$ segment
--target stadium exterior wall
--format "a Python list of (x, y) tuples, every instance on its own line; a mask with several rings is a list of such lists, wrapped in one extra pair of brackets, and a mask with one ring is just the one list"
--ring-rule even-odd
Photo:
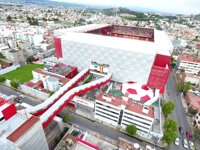
[[(90, 65), (91, 61), (95, 61), (99, 63), (105, 64), (109, 64), (110, 66), (110, 70), (113, 74), (113, 76), (112, 80), (120, 82), (134, 81), (139, 82), (143, 84), (147, 84), (147, 83), (152, 66), (153, 65), (156, 54), (154, 53), (148, 54), (125, 50), (111, 48), (83, 43), (74, 42), (65, 40), (66, 39), (61, 39), (61, 43), (62, 51), (62, 57), (61, 61), (62, 61), (67, 64), (72, 64), (70, 65), (76, 66), (81, 70)], [(56, 49), (56, 54), (60, 54), (59, 53), (60, 49)]]

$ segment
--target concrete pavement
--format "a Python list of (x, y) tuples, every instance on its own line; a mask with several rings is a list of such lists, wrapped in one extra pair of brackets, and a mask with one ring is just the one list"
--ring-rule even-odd
[(183, 127), (184, 133), (184, 135), (183, 136), (179, 134), (178, 130), (177, 133), (177, 135), (181, 138), (180, 141), (180, 145), (178, 146), (174, 145), (176, 144), (171, 144), (169, 148), (169, 150), (184, 150), (182, 139), (185, 138), (186, 138), (185, 133), (185, 132), (189, 131), (191, 134), (191, 129), (186, 118), (186, 113), (182, 104), (181, 97), (180, 93), (178, 91), (176, 86), (176, 82), (173, 76), (173, 73), (170, 73), (170, 75), (168, 79), (166, 89), (166, 93), (164, 99), (169, 100), (173, 100), (176, 106), (175, 110), (174, 110), (170, 116), (172, 118), (177, 121), (178, 125), (178, 126)]

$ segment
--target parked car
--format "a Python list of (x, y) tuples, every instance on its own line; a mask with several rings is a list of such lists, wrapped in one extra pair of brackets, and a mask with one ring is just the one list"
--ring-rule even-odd
[(181, 127), (179, 127), (179, 132), (182, 136), (184, 133), (183, 128)]
[(187, 148), (185, 149), (189, 148), (188, 143), (189, 142), (185, 139), (183, 139), (183, 144), (184, 148)]
[(186, 132), (186, 137), (188, 140), (192, 137), (191, 136), (190, 132)]
[(189, 145), (191, 150), (195, 150), (195, 147), (193, 142), (191, 141), (189, 141)]
[(176, 144), (178, 147), (180, 140), (179, 138), (176, 138), (175, 142), (175, 146)]
[(23, 95), (19, 95), (20, 98), (25, 98), (25, 96)]

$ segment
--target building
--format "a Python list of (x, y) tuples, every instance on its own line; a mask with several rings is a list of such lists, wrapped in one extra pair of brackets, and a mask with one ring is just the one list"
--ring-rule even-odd
[(4, 49), (2, 52), (2, 53), (5, 57), (6, 59), (10, 61), (14, 64), (16, 64), (21, 63), (25, 61), (25, 59), (23, 51), (22, 51), (18, 49), (12, 49), (8, 48), (10, 49)]
[(200, 81), (200, 76), (190, 73), (185, 73), (186, 77), (185, 75), (185, 78), (184, 82), (189, 82), (194, 85), (199, 85)]
[(190, 107), (195, 110), (197, 110), (200, 114), (200, 96), (198, 94), (196, 95), (190, 92), (188, 92), (185, 97), (187, 105), (189, 106), (187, 107)]
[(101, 93), (97, 98), (95, 102), (95, 118), (112, 125), (122, 127), (124, 130), (128, 124), (134, 124), (137, 128), (137, 134), (148, 137), (146, 136), (149, 134), (153, 124), (154, 120), (154, 108), (151, 106), (146, 106), (138, 102), (132, 100), (128, 100), (127, 96), (122, 98), (118, 97), (109, 95), (111, 94)]
[(70, 80), (66, 78), (65, 77), (58, 74), (57, 74), (40, 69), (32, 70), (33, 78), (35, 78), (27, 82), (22, 85), (21, 84), (22, 91), (35, 97), (37, 97), (43, 100), (45, 100), (49, 97), (52, 92), (56, 92), (57, 91)]
[(47, 143), (45, 135), (42, 126), (42, 124), (38, 118), (29, 114), (21, 113), (16, 111), (16, 108), (14, 104), (1, 98), (0, 101), (0, 113), (1, 117), (0, 122), (0, 144), (1, 150), (5, 150), (9, 149), (18, 150), (18, 149), (25, 150), (29, 149), (30, 150), (40, 149), (47, 150), (49, 149)]
[(78, 67), (78, 69), (82, 69), (90, 65), (91, 62), (96, 62), (99, 64), (105, 64), (110, 66), (110, 71), (113, 73), (112, 80), (116, 81), (121, 82), (135, 81), (149, 86), (160, 90), (162, 94), (169, 74), (170, 73), (169, 64), (173, 47), (168, 38), (165, 32), (152, 29), (144, 28), (133, 27), (113, 25), (99, 25), (93, 24), (89, 25), (83, 26), (66, 29), (57, 30), (54, 32), (55, 36), (55, 41), (56, 55), (60, 60), (66, 64), (71, 64)]
[(176, 65), (177, 69), (181, 70), (179, 69), (184, 69), (186, 73), (190, 73), (195, 74), (197, 75), (200, 70), (200, 59), (196, 58), (189, 57), (183, 56), (179, 56), (177, 60), (177, 61)]

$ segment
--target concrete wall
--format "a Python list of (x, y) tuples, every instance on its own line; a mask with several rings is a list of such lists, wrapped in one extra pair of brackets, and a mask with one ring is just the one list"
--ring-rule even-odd
[(41, 99), (44, 100), (46, 100), (49, 96), (49, 94), (42, 92), (38, 90), (32, 88), (25, 85), (20, 85), (22, 91), (27, 94)]
[(97, 63), (104, 64), (109, 64), (110, 66), (110, 71), (113, 73), (112, 80), (121, 82), (134, 81), (139, 82), (143, 84), (147, 84), (147, 83), (152, 66), (154, 62), (155, 57), (155, 53), (149, 54), (126, 50), (110, 48), (111, 47), (106, 47), (94, 45), (83, 43), (69, 41), (62, 39), (61, 43), (62, 51), (62, 55), (64, 57), (60, 60), (62, 61), (66, 64), (70, 64), (71, 65), (76, 66), (81, 70), (90, 65), (91, 61), (96, 61)]
[(0, 75), (5, 74), (16, 69), (20, 67), (20, 65), (15, 65), (8, 67), (4, 69), (1, 69), (0, 71)]

